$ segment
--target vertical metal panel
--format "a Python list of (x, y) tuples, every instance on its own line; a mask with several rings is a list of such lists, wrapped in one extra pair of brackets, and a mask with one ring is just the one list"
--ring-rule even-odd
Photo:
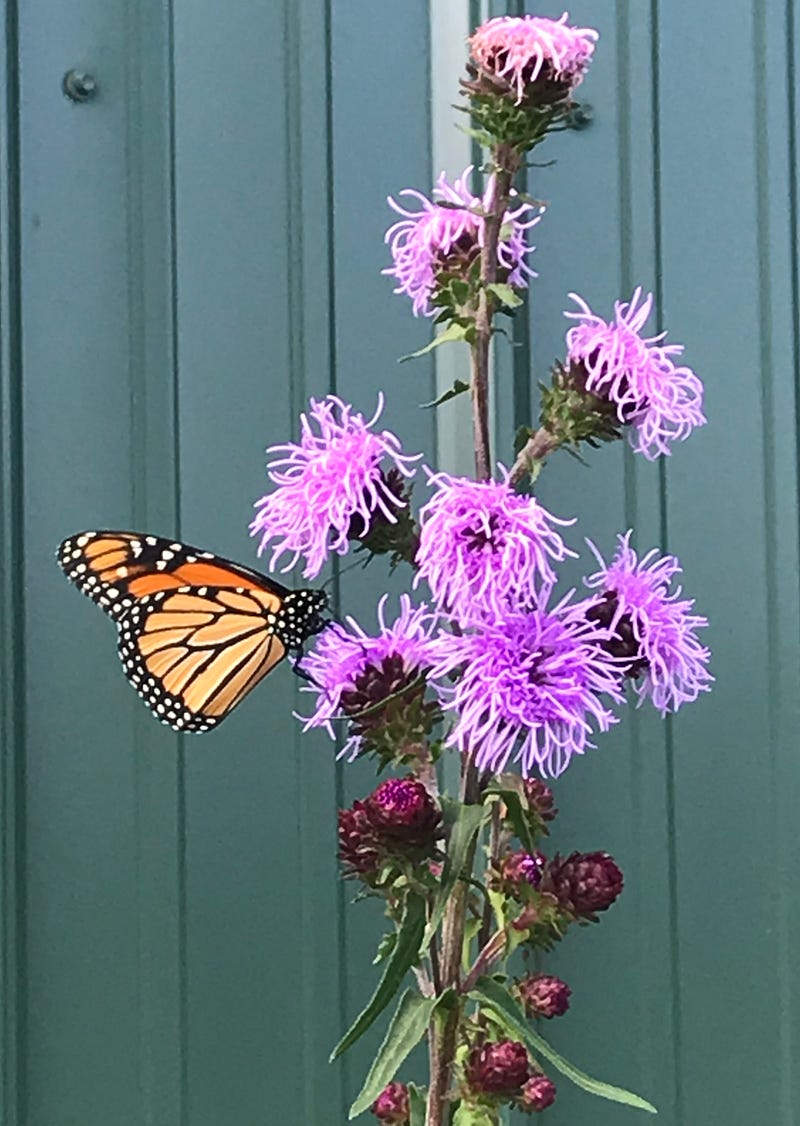
[[(796, 463), (795, 350), (789, 280), (795, 248), (786, 200), (790, 188), (787, 80), (797, 63), (787, 50), (785, 5), (737, 2), (716, 6), (717, 47), (712, 54), (684, 36), (691, 8), (680, 0), (659, 9), (660, 72), (662, 89), (660, 177), (664, 315), (683, 335), (708, 387), (709, 430), (671, 460), (668, 470), (668, 527), (670, 543), (686, 561), (687, 582), (711, 617), (717, 686), (708, 703), (687, 710), (675, 723), (676, 938), (679, 944), (681, 1123), (712, 1115), (724, 1120), (792, 1121), (798, 1081), (790, 1062), (799, 1014), (790, 1008), (788, 965), (798, 881), (787, 819), (798, 792), (798, 655)], [(700, 65), (710, 89), (724, 88), (733, 113), (714, 116), (712, 129), (686, 128), (697, 103), (685, 86)], [(747, 1006), (747, 1034), (742, 1034), (740, 985), (753, 971), (753, 949), (758, 949), (759, 990)], [(760, 1077), (752, 1087), (740, 1082), (745, 1070)], [(751, 848), (739, 849), (744, 820)], [(749, 924), (742, 928), (742, 903)]]
[(16, 4), (10, 3), (3, 8), (3, 41), (0, 45), (0, 269), (0, 816), (2, 820), (2, 844), (0, 852), (0, 1075), (2, 1079), (0, 1122), (14, 1126), (24, 1111), (24, 1044), (25, 1008), (23, 992), (25, 972), (24, 925), (25, 892), (24, 869), (24, 752), (25, 718), (23, 705), (25, 664), (23, 633), (23, 498), (19, 288), (19, 105)]
[[(177, 289), (182, 530), (184, 535), (241, 559), (254, 558), (255, 546), (246, 533), (253, 502), (266, 488), (263, 447), (297, 434), (297, 412), (311, 394), (324, 394), (330, 387), (328, 101), (327, 5), (310, 0), (301, 4), (229, 4), (222, 19), (216, 6), (175, 3)], [(290, 712), (299, 707), (298, 681), (282, 668), (212, 741), (187, 746), (186, 826), (189, 1122), (203, 1124), (326, 1119), (332, 1104), (340, 1106), (339, 1076), (327, 1066), (327, 1055), (338, 1033), (340, 1006), (335, 961), (338, 893), (334, 837), (334, 757), (325, 740), (302, 739)]]
[[(393, 218), (384, 198), (408, 186), (430, 191), (429, 53), (427, 4), (419, 0), (392, 8), (389, 33), (386, 11), (366, 0), (355, 0), (345, 5), (334, 5), (332, 26), (334, 235), (337, 392), (371, 414), (379, 387), (386, 391), (385, 424), (401, 438), (409, 452), (424, 451), (429, 461), (434, 447), (434, 418), (418, 406), (434, 398), (433, 364), (427, 357), (398, 367), (397, 358), (428, 342), (430, 324), (412, 319), (408, 301), (392, 295), (392, 281), (379, 275), (390, 259), (382, 237)], [(342, 893), (344, 937), (344, 1026), (364, 1006), (376, 974), (370, 965), (383, 921), (373, 901), (350, 906), (354, 891), (350, 885)], [(387, 566), (378, 558), (366, 572), (350, 571), (341, 580), (341, 608), (370, 629), (381, 592), (407, 589), (409, 575), (398, 573), (387, 581)], [(383, 1030), (375, 1029), (341, 1063), (349, 1101), (357, 1094)], [(341, 800), (347, 803), (368, 793), (376, 783), (373, 763), (356, 763), (343, 768)], [(418, 481), (415, 496), (424, 498), (425, 483)]]
[[(153, 106), (168, 104), (162, 46), (169, 37), (154, 13), (140, 26), (136, 5), (86, 4), (78, 11), (47, 3), (23, 14), (20, 31), (22, 225), (21, 230), (22, 369), (24, 376), (24, 429), (26, 640), (30, 654), (26, 687), (26, 899), (26, 1121), (153, 1122), (179, 1116), (179, 1002), (177, 786), (175, 758), (153, 757), (153, 743), (115, 666), (113, 630), (66, 588), (53, 563), (53, 550), (62, 536), (83, 526), (129, 526), (137, 520), (170, 525), (173, 511), (170, 367), (169, 200), (165, 143), (169, 120)], [(90, 69), (98, 81), (97, 99), (79, 106), (65, 100), (60, 78), (71, 65)]]

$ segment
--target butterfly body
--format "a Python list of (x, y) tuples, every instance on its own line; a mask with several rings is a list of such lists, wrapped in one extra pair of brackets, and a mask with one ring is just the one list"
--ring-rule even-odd
[(71, 536), (61, 544), (56, 559), (69, 580), (103, 609), (117, 626), (119, 654), (126, 677), (157, 718), (177, 731), (201, 732), (217, 726), (262, 678), (287, 655), (298, 658), (307, 639), (325, 627), (326, 594), (318, 590), (290, 590), (263, 574), (191, 546), (150, 535), (111, 531), (88, 531)]

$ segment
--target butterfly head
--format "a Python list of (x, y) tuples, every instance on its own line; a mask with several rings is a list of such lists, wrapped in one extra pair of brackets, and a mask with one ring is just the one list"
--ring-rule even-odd
[(280, 633), (288, 650), (300, 649), (308, 638), (319, 633), (330, 623), (324, 612), (328, 605), (328, 596), (323, 590), (301, 589), (287, 594), (280, 611), (279, 618), (281, 628)]

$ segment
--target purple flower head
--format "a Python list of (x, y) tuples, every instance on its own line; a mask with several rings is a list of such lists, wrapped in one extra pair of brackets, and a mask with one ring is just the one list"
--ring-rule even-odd
[(530, 1064), (526, 1048), (521, 1042), (506, 1040), (473, 1047), (468, 1058), (466, 1068), (466, 1077), (468, 1085), (473, 1092), (486, 1095), (509, 1096), (519, 1093), (530, 1076)]
[(555, 796), (551, 788), (539, 778), (528, 778), (524, 784), (524, 791), (530, 813), (541, 822), (548, 822), (554, 820), (558, 814), (558, 810), (555, 806)]
[[(351, 692), (358, 697), (373, 674), (391, 664), (394, 677), (400, 664), (409, 684), (430, 666), (433, 658), (431, 636), (436, 620), (435, 615), (424, 605), (414, 608), (407, 594), (400, 595), (400, 615), (390, 624), (386, 623), (385, 610), (388, 595), (383, 596), (378, 607), (379, 632), (377, 636), (369, 636), (351, 616), (347, 618), (345, 624), (332, 626), (319, 636), (313, 649), (303, 658), (302, 669), (315, 682), (304, 690), (316, 694), (315, 712), (304, 720), (304, 730), (321, 727), (327, 730), (331, 738), (336, 738), (332, 721), (346, 713), (345, 704)], [(351, 735), (340, 753), (353, 759), (359, 751), (362, 742), (358, 735)]]
[(546, 862), (545, 856), (540, 852), (528, 853), (524, 850), (517, 850), (502, 857), (497, 866), (497, 875), (492, 885), (513, 898), (520, 898), (526, 885), (533, 888), (538, 887)]
[(530, 1113), (538, 1113), (548, 1108), (554, 1103), (557, 1092), (555, 1084), (546, 1076), (542, 1074), (536, 1074), (525, 1085), (520, 1100), (520, 1107)]
[(577, 917), (593, 918), (597, 912), (607, 910), (616, 900), (623, 890), (623, 874), (611, 856), (605, 852), (599, 851), (591, 853), (574, 852), (564, 859), (557, 855), (548, 865), (544, 875), (543, 884), (556, 895), (561, 906), (572, 912)]
[(543, 973), (527, 974), (517, 982), (517, 992), (529, 1017), (541, 1017), (549, 1019), (562, 1015), (568, 1010), (571, 990), (567, 984), (556, 976)]
[[(398, 283), (395, 293), (404, 293), (412, 299), (414, 315), (432, 316), (436, 312), (430, 302), (437, 287), (437, 276), (440, 271), (458, 272), (479, 254), (485, 238), (485, 211), (494, 196), (494, 185), (491, 178), (482, 199), (470, 193), (468, 182), (472, 169), (471, 165), (452, 186), (442, 172), (431, 200), (416, 190), (404, 189), (398, 195), (411, 197), (421, 203), (421, 210), (409, 211), (389, 196), (388, 203), (403, 218), (388, 229), (385, 238), (391, 250), (394, 265), (381, 272), (395, 278)], [(498, 252), (502, 280), (513, 286), (526, 287), (528, 276), (537, 276), (524, 260), (535, 248), (526, 244), (527, 231), (540, 221), (542, 208), (520, 202), (505, 213)]]
[(581, 308), (581, 313), (566, 312), (565, 316), (578, 322), (565, 335), (570, 364), (581, 365), (586, 374), (586, 390), (616, 405), (617, 419), (629, 427), (632, 448), (650, 460), (669, 453), (671, 442), (686, 439), (694, 428), (706, 424), (703, 409), (703, 383), (689, 367), (675, 365), (672, 358), (683, 353), (683, 345), (661, 344), (665, 333), (648, 338), (642, 336), (641, 331), (651, 312), (653, 297), (648, 293), (641, 304), (642, 288), (638, 287), (629, 303), (616, 302), (614, 322), (607, 322), (593, 313), (585, 301), (574, 293), (569, 295)]
[(566, 11), (558, 21), (529, 15), (522, 17), (501, 16), (491, 19), (479, 27), (469, 41), (473, 59), (488, 73), (505, 80), (517, 90), (517, 105), (523, 100), (526, 88), (538, 82), (554, 83), (565, 87), (565, 94), (580, 84), (592, 57), (598, 33), (595, 29), (570, 27), (567, 23), (568, 15)]
[(441, 814), (422, 782), (412, 776), (405, 778), (390, 778), (381, 783), (367, 800), (366, 804), (372, 824), (380, 835), (388, 840), (422, 847), (430, 844), (437, 833), (441, 819)]
[(584, 581), (599, 593), (587, 600), (586, 617), (610, 631), (609, 652), (617, 658), (622, 672), (635, 681), (640, 702), (649, 697), (662, 715), (696, 699), (701, 692), (708, 691), (714, 679), (707, 668), (711, 653), (698, 639), (696, 631), (708, 625), (707, 618), (691, 613), (695, 601), (681, 599), (681, 587), (671, 590), (672, 579), (682, 570), (675, 556), (661, 556), (655, 548), (640, 559), (630, 545), (631, 531), (618, 537), (618, 549), (611, 563), (607, 565), (593, 543), (588, 542), (601, 568)]
[(377, 874), (381, 860), (380, 844), (366, 804), (356, 800), (351, 808), (338, 810), (338, 825), (339, 857), (343, 864), (348, 875), (358, 875), (368, 881)]
[(426, 580), (439, 607), (452, 613), (457, 619), (468, 620), (481, 615), (501, 615), (509, 606), (532, 605), (542, 591), (553, 587), (557, 577), (552, 565), (576, 554), (567, 548), (554, 525), (568, 526), (575, 521), (557, 519), (534, 498), (520, 495), (508, 485), (508, 472), (501, 467), (504, 479), (498, 482), (452, 477), (444, 473), (429, 475), (429, 484), (436, 488), (433, 496), (420, 512), (420, 545), (417, 553), (418, 573), (414, 582)]
[[(602, 694), (621, 702), (620, 679), (614, 658), (602, 648), (608, 632), (586, 618), (582, 606), (569, 606), (569, 595), (550, 611), (538, 606), (529, 612), (512, 611), (502, 618), (490, 619), (459, 635), (440, 633), (435, 643), (436, 656), (431, 675), (437, 678), (445, 709), (457, 714), (448, 742), (463, 752), (474, 749), (479, 770), (502, 771), (513, 753), (526, 776), (534, 770), (557, 777), (566, 768), (574, 754), (580, 754), (593, 745), (589, 740), (594, 725), (603, 732), (617, 720), (601, 701)], [(460, 676), (454, 685), (447, 680), (448, 674), (460, 669)]]
[(368, 529), (373, 512), (392, 523), (396, 522), (395, 510), (405, 505), (388, 486), (381, 464), (386, 458), (405, 478), (415, 474), (410, 464), (418, 458), (403, 455), (399, 439), (387, 430), (375, 432), (373, 428), (383, 409), (383, 394), (379, 394), (378, 410), (370, 421), (333, 394), (321, 400), (311, 399), (309, 412), (301, 415), (301, 442), (269, 447), (268, 453), (276, 456), (267, 464), (268, 475), (277, 488), (257, 502), (258, 513), (250, 526), (251, 535), (260, 534), (259, 555), (275, 540), (270, 563), (272, 569), (285, 553), (291, 556), (283, 571), (290, 570), (301, 556), (305, 561), (304, 577), (315, 578), (332, 552), (345, 555), (354, 519), (360, 518), (361, 527)]
[(372, 1105), (371, 1110), (381, 1123), (397, 1126), (404, 1126), (409, 1122), (410, 1110), (409, 1090), (406, 1084), (393, 1082), (387, 1085)]

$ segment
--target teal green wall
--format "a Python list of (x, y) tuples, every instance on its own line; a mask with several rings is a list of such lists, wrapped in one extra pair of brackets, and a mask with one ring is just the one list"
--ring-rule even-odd
[[(4, 0), (0, 69), (0, 820), (2, 1126), (325, 1126), (343, 1121), (371, 1048), (330, 1069), (326, 1052), (368, 991), (378, 913), (336, 882), (334, 810), (371, 785), (369, 768), (336, 766), (327, 740), (300, 736), (290, 713), (302, 702), (289, 671), (277, 672), (216, 736), (185, 742), (152, 723), (119, 674), (110, 625), (63, 583), (51, 556), (61, 537), (84, 525), (148, 527), (252, 562), (249, 505), (263, 490), (263, 447), (288, 435), (307, 395), (334, 389), (369, 410), (379, 385), (389, 392), (389, 421), (409, 445), (435, 454), (434, 419), (416, 406), (432, 397), (432, 365), (397, 368), (394, 358), (422, 344), (427, 332), (381, 277), (387, 193), (430, 183), (428, 6), (420, 0), (382, 6), (363, 0), (164, 1)], [(664, 543), (685, 561), (687, 588), (710, 618), (717, 689), (668, 725), (641, 711), (558, 783), (563, 847), (610, 848), (626, 871), (625, 897), (598, 928), (570, 937), (557, 961), (574, 988), (573, 1011), (552, 1034), (588, 1070), (646, 1093), (661, 1107), (663, 1126), (793, 1126), (798, 1118), (798, 853), (793, 829), (800, 800), (800, 631), (796, 377), (798, 329), (794, 0), (574, 0), (571, 18), (601, 27), (601, 46), (584, 95), (596, 108), (591, 129), (559, 139), (557, 167), (533, 171), (532, 190), (553, 204), (538, 232), (531, 323), (517, 326), (519, 347), (498, 356), (500, 431), (524, 408), (528, 378), (541, 376), (562, 347), (565, 294), (575, 288), (602, 309), (640, 282), (657, 290), (662, 319), (707, 382), (709, 423), (663, 467), (610, 448), (594, 457), (592, 470), (553, 461), (542, 484), (547, 501), (607, 547), (612, 532), (635, 524), (641, 546)], [(634, 1115), (561, 1088), (553, 1126), (617, 1126)], [(341, 606), (365, 617), (382, 583), (376, 574), (343, 576)], [(83, 65), (98, 78), (98, 99), (77, 107), (60, 95), (61, 75)]]

